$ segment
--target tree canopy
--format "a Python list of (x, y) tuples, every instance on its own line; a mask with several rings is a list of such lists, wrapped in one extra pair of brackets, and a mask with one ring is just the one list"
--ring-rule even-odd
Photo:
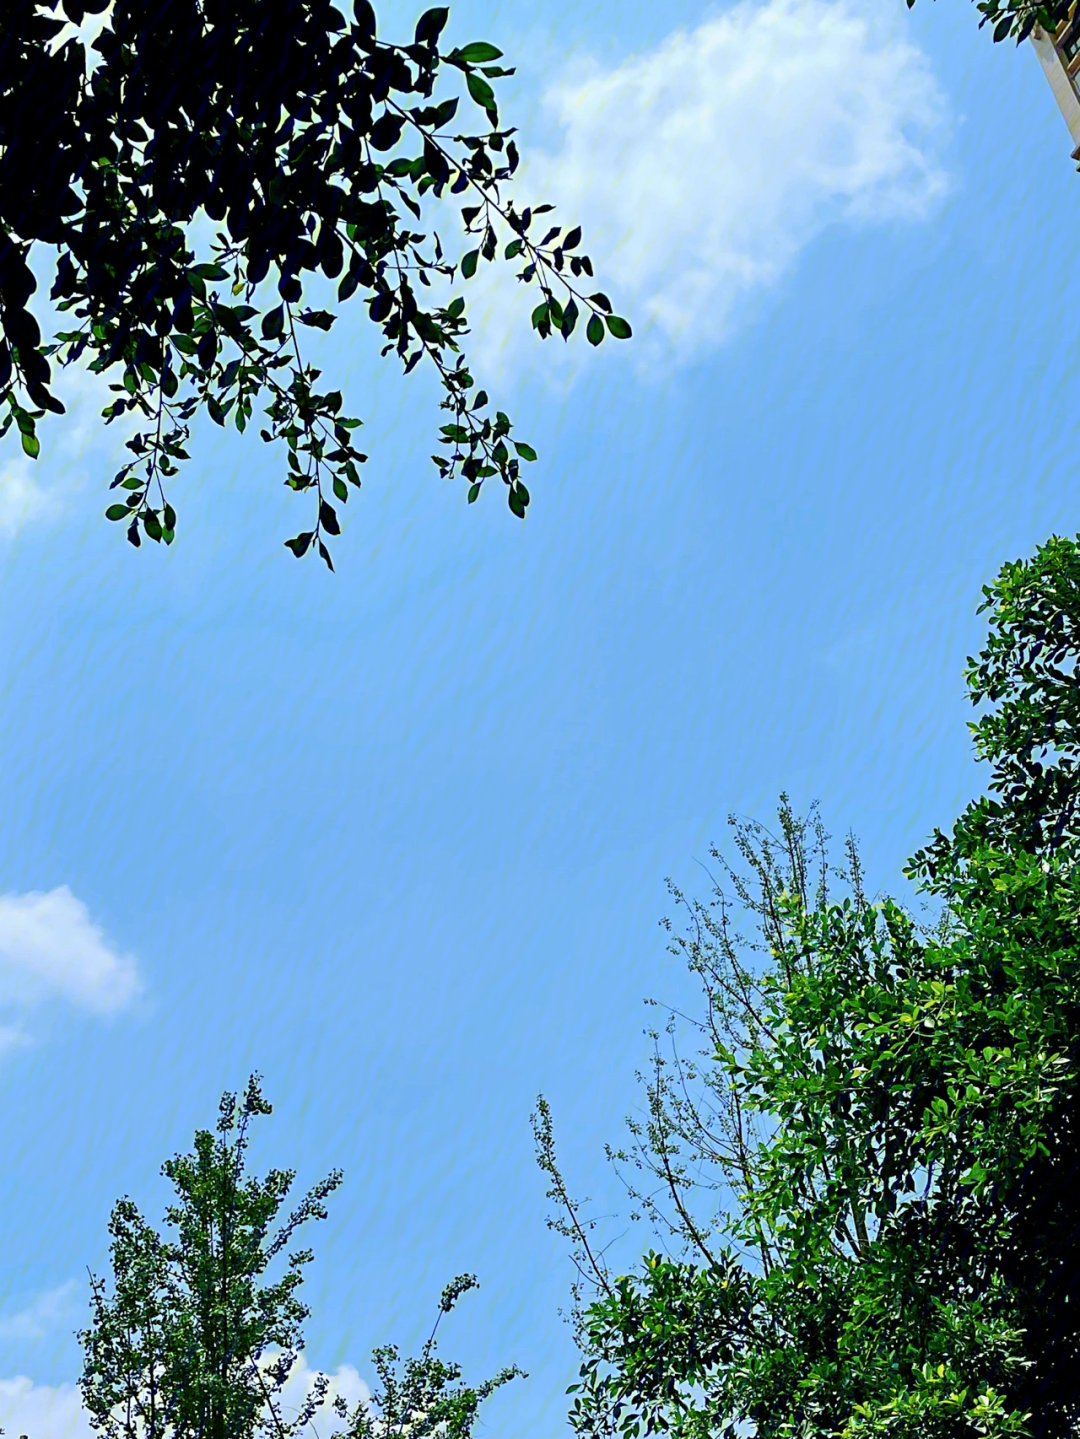
[[(460, 348), (467, 329), (464, 298), (446, 290), (501, 254), (538, 293), (531, 323), (542, 337), (584, 330), (590, 344), (631, 330), (595, 285), (579, 228), (550, 223), (550, 205), (520, 206), (505, 191), (520, 161), (513, 130), (501, 124), (494, 85), (512, 72), (487, 40), (440, 49), (449, 11), (429, 8), (402, 44), (381, 39), (369, 0), (355, 0), (350, 20), (328, 0), (115, 0), (93, 44), (72, 28), (106, 11), (108, 0), (64, 0), (51, 15), (33, 0), (4, 0), (0, 40), (0, 435), (13, 427), (30, 457), (40, 454), (39, 420), (64, 408), (52, 391), (53, 367), (81, 360), (112, 381), (106, 421), (134, 415), (141, 424), (111, 485), (120, 493), (106, 515), (124, 526), (130, 541), (172, 541), (178, 519), (165, 487), (186, 458), (192, 424), (200, 413), (285, 446), (286, 484), (312, 498), (312, 523), (286, 543), (298, 557), (314, 549), (330, 565), (327, 542), (367, 457), (357, 448), (358, 419), (302, 352), (302, 329), (329, 330), (346, 301), (359, 302), (406, 373), (425, 360), (439, 374), (447, 416), (433, 460), (443, 478), (461, 477), (473, 502), (488, 479), (502, 480), (511, 511), (522, 518), (530, 499), (521, 468), (537, 456), (475, 382)], [(46, 342), (34, 304), (37, 258), (54, 264), (50, 298), (68, 327)], [(440, 213), (464, 229), (464, 244), (443, 240), (434, 226)], [(451, 130), (462, 98), (478, 123)]]
[(937, 910), (930, 922), (891, 899), (868, 897), (854, 844), (834, 866), (820, 820), (798, 820), (785, 801), (776, 830), (736, 823), (737, 855), (706, 902), (675, 894), (689, 921), (672, 945), (701, 983), (694, 1053), (684, 1053), (676, 1021), (655, 1037), (642, 1118), (631, 1121), (629, 1144), (613, 1153), (638, 1213), (652, 1221), (653, 1247), (629, 1274), (612, 1273), (598, 1232), (569, 1194), (556, 1160), (550, 1111), (542, 1104), (536, 1119), (538, 1153), (581, 1273), (576, 1319), (583, 1360), (570, 1420), (580, 1436), (671, 1434), (772, 1439), (1074, 1436), (1080, 1421), (1080, 855), (1076, 825), (1080, 616), (1080, 542), (1054, 538), (1030, 560), (1006, 565), (984, 595), (990, 638), (968, 670), (977, 752), (991, 767), (990, 791), (912, 860), (910, 872)]
[(92, 1426), (107, 1439), (294, 1439), (307, 1432), (333, 1433), (333, 1439), (423, 1438), (469, 1439), (482, 1400), (521, 1372), (510, 1367), (476, 1386), (463, 1385), (459, 1366), (441, 1360), (435, 1351), (438, 1322), (477, 1281), (473, 1275), (458, 1276), (442, 1293), (434, 1327), (419, 1355), (402, 1361), (395, 1346), (381, 1346), (374, 1354), (377, 1389), (351, 1406), (319, 1373), (301, 1393), (287, 1391), (303, 1346), (302, 1324), (310, 1312), (298, 1294), (311, 1249), (290, 1247), (303, 1225), (326, 1216), (326, 1202), (342, 1181), (337, 1170), (311, 1189), (291, 1212), (281, 1215), (296, 1175), (290, 1170), (272, 1169), (262, 1178), (248, 1171), (251, 1121), (271, 1111), (255, 1077), (243, 1095), (224, 1095), (215, 1130), (197, 1131), (193, 1152), (168, 1160), (161, 1169), (176, 1194), (166, 1213), (167, 1234), (153, 1229), (128, 1197), (117, 1202), (110, 1219), (112, 1283), (93, 1278), (91, 1323), (81, 1336), (86, 1357), (80, 1386)]

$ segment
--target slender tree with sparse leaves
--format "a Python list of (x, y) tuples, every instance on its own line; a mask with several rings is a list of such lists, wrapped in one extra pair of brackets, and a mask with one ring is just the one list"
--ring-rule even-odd
[(215, 1131), (198, 1131), (193, 1152), (167, 1161), (162, 1170), (177, 1196), (166, 1212), (166, 1234), (156, 1231), (127, 1197), (117, 1202), (110, 1220), (112, 1280), (92, 1279), (91, 1322), (81, 1336), (86, 1358), (80, 1386), (92, 1426), (105, 1439), (287, 1439), (333, 1433), (336, 1439), (437, 1435), (469, 1439), (482, 1400), (522, 1371), (510, 1367), (475, 1387), (461, 1383), (461, 1368), (440, 1359), (435, 1349), (438, 1321), (477, 1280), (469, 1274), (454, 1280), (443, 1293), (433, 1331), (418, 1356), (404, 1361), (391, 1345), (374, 1351), (378, 1389), (351, 1408), (318, 1373), (302, 1395), (285, 1396), (303, 1346), (302, 1326), (309, 1313), (298, 1292), (312, 1251), (292, 1246), (303, 1225), (326, 1216), (326, 1201), (342, 1181), (338, 1170), (313, 1187), (289, 1213), (284, 1211), (295, 1172), (273, 1168), (263, 1178), (248, 1172), (251, 1121), (271, 1111), (255, 1077), (243, 1096), (224, 1095)]

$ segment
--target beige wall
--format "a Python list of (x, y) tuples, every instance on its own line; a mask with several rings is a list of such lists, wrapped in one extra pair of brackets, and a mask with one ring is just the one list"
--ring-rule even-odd
[(1070, 132), (1075, 146), (1080, 147), (1080, 101), (1051, 38), (1037, 25), (1031, 35), (1036, 52)]

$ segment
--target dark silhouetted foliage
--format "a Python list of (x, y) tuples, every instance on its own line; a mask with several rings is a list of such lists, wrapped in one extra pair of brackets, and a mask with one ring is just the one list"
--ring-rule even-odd
[[(520, 465), (536, 455), (475, 385), (459, 346), (466, 329), (463, 297), (424, 302), (434, 280), (468, 279), (499, 251), (540, 294), (532, 323), (540, 334), (570, 336), (583, 314), (590, 341), (630, 335), (603, 293), (588, 294), (592, 265), (580, 248), (581, 229), (548, 224), (549, 205), (518, 208), (503, 193), (519, 162), (512, 130), (501, 126), (493, 84), (509, 73), (497, 48), (485, 40), (441, 50), (447, 9), (425, 11), (406, 44), (381, 40), (369, 0), (355, 0), (351, 20), (326, 0), (115, 0), (92, 46), (73, 27), (106, 10), (106, 0), (68, 0), (51, 16), (33, 0), (2, 0), (0, 21), (0, 433), (14, 426), (31, 458), (40, 451), (39, 419), (64, 407), (51, 390), (53, 364), (84, 360), (94, 372), (115, 376), (106, 420), (134, 414), (142, 425), (113, 484), (121, 496), (107, 511), (137, 546), (141, 535), (171, 543), (177, 516), (164, 488), (183, 460), (197, 413), (285, 444), (289, 486), (312, 494), (313, 523), (287, 542), (297, 557), (314, 549), (330, 564), (326, 539), (340, 533), (339, 507), (360, 482), (359, 421), (301, 353), (302, 329), (329, 330), (345, 302), (355, 298), (407, 373), (425, 359), (438, 371), (448, 415), (435, 461), (441, 475), (465, 480), (470, 501), (497, 475), (519, 518), (530, 501)], [(37, 256), (56, 264), (50, 297), (71, 326), (46, 344), (34, 306)], [(431, 223), (457, 200), (467, 240), (461, 259), (449, 257)], [(462, 98), (484, 124), (451, 130)], [(309, 299), (333, 286), (329, 309)]]

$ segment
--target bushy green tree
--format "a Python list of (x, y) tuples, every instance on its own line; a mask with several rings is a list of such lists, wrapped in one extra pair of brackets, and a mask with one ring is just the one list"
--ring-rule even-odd
[(1080, 876), (1076, 813), (1080, 715), (1080, 545), (1055, 538), (1030, 561), (1007, 565), (984, 595), (991, 636), (968, 672), (978, 754), (991, 765), (990, 790), (912, 861), (911, 872), (936, 910), (929, 924), (893, 900), (867, 896), (853, 844), (835, 871), (819, 821), (799, 821), (784, 802), (776, 834), (754, 824), (734, 827), (739, 856), (705, 903), (675, 894), (690, 923), (672, 942), (701, 983), (697, 1052), (683, 1056), (675, 1023), (656, 1037), (643, 1118), (631, 1122), (630, 1143), (612, 1156), (659, 1241), (631, 1273), (615, 1274), (558, 1170), (548, 1108), (537, 1113), (538, 1150), (582, 1274), (576, 1317), (583, 1361), (570, 1418), (580, 1436), (655, 1433), (783, 1439), (966, 1439), (970, 1436), (1075, 1436), (1080, 1422)]
[[(51, 390), (53, 364), (80, 361), (114, 381), (106, 421), (134, 415), (141, 425), (113, 482), (121, 497), (107, 511), (132, 540), (173, 541), (177, 514), (164, 488), (186, 458), (191, 425), (199, 412), (285, 446), (287, 485), (314, 498), (313, 523), (287, 543), (297, 556), (315, 550), (330, 564), (326, 538), (340, 533), (339, 515), (364, 462), (340, 389), (319, 387), (320, 372), (302, 352), (303, 327), (328, 330), (347, 301), (362, 302), (383, 346), (409, 372), (424, 360), (435, 367), (448, 415), (435, 463), (441, 475), (465, 479), (470, 502), (494, 476), (504, 483), (510, 509), (521, 518), (530, 499), (520, 467), (536, 455), (475, 385), (459, 345), (467, 331), (464, 298), (432, 283), (468, 280), (499, 252), (538, 293), (532, 324), (541, 336), (570, 336), (579, 322), (592, 344), (631, 333), (595, 285), (579, 228), (549, 224), (550, 205), (515, 204), (505, 191), (519, 163), (513, 129), (501, 124), (493, 83), (512, 72), (486, 40), (441, 49), (448, 9), (429, 8), (401, 44), (381, 39), (369, 0), (353, 0), (350, 19), (329, 0), (62, 0), (51, 13), (33, 0), (1, 0), (0, 16), (0, 434), (13, 427), (29, 457), (40, 453), (39, 419), (64, 407)], [(68, 325), (46, 343), (34, 307), (35, 259), (55, 272), (50, 296)], [(466, 232), (447, 252), (435, 227), (441, 216)], [(92, 45), (71, 28), (108, 11)], [(451, 129), (461, 98), (480, 117)]]
[[(282, 1397), (303, 1346), (302, 1324), (309, 1312), (298, 1293), (311, 1250), (291, 1247), (299, 1228), (326, 1215), (326, 1201), (342, 1180), (337, 1170), (310, 1190), (286, 1218), (280, 1218), (294, 1179), (294, 1171), (273, 1169), (261, 1178), (248, 1172), (247, 1155), (251, 1120), (271, 1112), (254, 1077), (243, 1096), (224, 1095), (215, 1131), (198, 1131), (193, 1152), (167, 1161), (162, 1170), (177, 1196), (166, 1212), (167, 1234), (156, 1232), (127, 1197), (116, 1204), (110, 1221), (112, 1282), (93, 1279), (91, 1324), (81, 1336), (86, 1354), (81, 1389), (93, 1427), (107, 1439), (288, 1439), (333, 1428), (338, 1439), (436, 1435), (468, 1439), (481, 1401), (521, 1371), (511, 1367), (475, 1387), (462, 1384), (460, 1368), (437, 1357), (435, 1328), (418, 1356), (402, 1362), (392, 1345), (376, 1350), (374, 1359), (379, 1388), (351, 1409), (340, 1396), (329, 1396), (326, 1377), (318, 1374), (299, 1404), (287, 1407)], [(470, 1275), (458, 1277), (443, 1293), (435, 1325), (477, 1281)]]

